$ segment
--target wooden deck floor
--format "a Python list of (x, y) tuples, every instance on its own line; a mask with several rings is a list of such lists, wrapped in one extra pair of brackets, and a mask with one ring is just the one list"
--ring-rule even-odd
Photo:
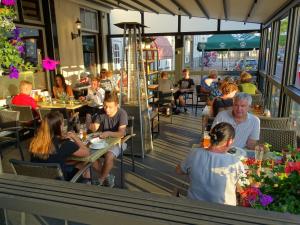
[[(161, 133), (154, 138), (154, 149), (151, 153), (147, 154), (144, 159), (136, 158), (136, 171), (134, 174), (131, 170), (131, 161), (129, 157), (124, 157), (125, 167), (125, 188), (131, 191), (138, 191), (161, 194), (164, 195), (171, 195), (174, 191), (174, 189), (181, 189), (184, 194), (187, 186), (187, 181), (185, 177), (176, 175), (175, 170), (175, 166), (182, 160), (183, 160), (189, 151), (192, 144), (199, 142), (201, 129), (200, 109), (197, 117), (194, 116), (194, 112), (189, 108), (189, 113), (185, 114), (173, 115), (173, 123), (171, 124), (169, 118), (161, 117), (160, 132)], [(3, 154), (3, 167), (5, 172), (11, 173), (12, 171), (9, 165), (8, 160), (11, 158), (20, 158), (19, 153), (13, 146), (6, 148)], [(117, 161), (112, 173), (116, 175), (116, 188), (120, 187), (119, 164)], [(29, 159), (29, 155), (26, 150), (28, 147), (30, 140), (25, 140), (22, 144), (26, 159)]]

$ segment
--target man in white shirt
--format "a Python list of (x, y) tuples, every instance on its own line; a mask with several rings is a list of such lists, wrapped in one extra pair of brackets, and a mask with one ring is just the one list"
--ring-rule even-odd
[(91, 86), (88, 90), (87, 96), (85, 98), (86, 100), (91, 101), (91, 102), (90, 106), (94, 107), (101, 108), (103, 107), (103, 103), (105, 94), (105, 90), (100, 87), (99, 86), (99, 82), (97, 78), (93, 78), (91, 81)]
[(243, 148), (254, 149), (260, 136), (260, 122), (259, 118), (252, 114), (248, 113), (249, 107), (251, 106), (252, 100), (251, 95), (241, 92), (236, 94), (234, 98), (232, 110), (223, 111), (218, 113), (213, 123), (212, 127), (221, 122), (228, 122), (234, 127), (236, 135), (233, 146)]

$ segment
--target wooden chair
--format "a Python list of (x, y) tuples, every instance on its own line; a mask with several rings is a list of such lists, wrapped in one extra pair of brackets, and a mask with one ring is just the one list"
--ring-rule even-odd
[(30, 106), (11, 105), (10, 106), (13, 111), (18, 111), (20, 112), (19, 121), (20, 125), (24, 128), (32, 130), (34, 130), (35, 133), (37, 129), (38, 119), (34, 114), (32, 110), (31, 106)]
[[(10, 159), (9, 162), (12, 167), (14, 174), (19, 175), (50, 179), (65, 180), (62, 170), (59, 164), (57, 163), (35, 163), (26, 161), (22, 161), (14, 159)], [(85, 171), (91, 166), (90, 164), (86, 164), (81, 170), (76, 173), (70, 181), (70, 182), (74, 183), (78, 181), (78, 180)]]
[[(135, 172), (135, 165), (133, 147), (133, 138), (137, 135), (135, 134), (134, 133), (134, 118), (133, 116), (129, 116), (128, 119), (128, 124), (126, 130), (126, 135), (123, 139), (122, 137), (121, 145), (123, 146), (123, 144), (129, 142), (127, 141), (131, 140), (130, 146), (131, 154), (132, 167), (132, 171)], [(124, 152), (123, 147), (121, 147), (121, 151), (120, 155), (121, 161), (121, 170), (120, 168), (121, 174), (121, 188), (125, 187), (124, 186), (124, 177), (123, 164), (123, 160)]]
[[(20, 153), (21, 159), (24, 160), (24, 157), (20, 142), (20, 132), (21, 128), (19, 125), (19, 117), (20, 113), (17, 111), (2, 110), (1, 112), (0, 110), (0, 146), (10, 143), (16, 143)], [(0, 156), (2, 156), (2, 152), (3, 148), (1, 148), (0, 152)]]
[(292, 118), (290, 117), (269, 117), (261, 116), (259, 117), (260, 121), (260, 127), (263, 128), (281, 129), (292, 129)]
[(196, 100), (195, 111), (195, 115), (197, 115), (197, 111), (198, 107), (203, 108), (206, 106), (208, 98), (209, 95), (202, 92), (201, 91), (201, 85), (196, 85)]
[(261, 128), (260, 131), (260, 141), (268, 143), (272, 145), (272, 148), (270, 148), (274, 151), (280, 151), (290, 145), (293, 147), (297, 147), (297, 141), (296, 130), (284, 129), (277, 129), (265, 128)]

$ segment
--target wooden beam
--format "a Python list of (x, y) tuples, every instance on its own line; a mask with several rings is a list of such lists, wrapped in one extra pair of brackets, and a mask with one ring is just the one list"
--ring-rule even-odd
[(185, 9), (182, 5), (175, 0), (171, 0), (173, 4), (175, 4), (178, 8), (178, 9), (182, 11), (187, 15), (190, 17), (192, 17), (192, 14)]
[(136, 7), (128, 3), (121, 0), (116, 0), (119, 6), (119, 4), (122, 4), (136, 11), (142, 12), (143, 10)]
[(145, 8), (151, 11), (152, 12), (157, 13), (155, 14), (159, 14), (160, 13), (149, 6), (143, 3), (138, 0), (130, 0), (133, 2), (139, 5), (140, 5)]
[(223, 0), (223, 3), (224, 15), (225, 20), (228, 20), (228, 18), (227, 5), (226, 0)]
[(100, 6), (108, 9), (111, 10), (113, 9), (113, 7), (103, 4), (100, 2), (96, 0), (87, 0), (88, 2), (96, 4)]
[[(101, 1), (102, 2), (117, 8), (122, 9), (128, 11), (128, 8), (126, 8), (112, 2), (105, 0), (101, 0)], [(100, 1), (100, 0), (97, 0), (99, 1)]]
[(245, 16), (244, 25), (246, 23), (252, 12), (256, 3), (257, 3), (257, 0), (253, 0), (253, 2), (246, 17)]
[(156, 0), (151, 0), (151, 2), (152, 2), (157, 5), (157, 6), (161, 8), (170, 14), (174, 16), (177, 15), (158, 1)]
[(208, 20), (209, 18), (209, 16), (206, 10), (203, 5), (200, 1), (201, 0), (194, 0), (200, 9)]

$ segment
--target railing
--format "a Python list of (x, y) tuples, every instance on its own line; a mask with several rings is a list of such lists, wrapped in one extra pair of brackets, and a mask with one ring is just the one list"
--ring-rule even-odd
[(77, 184), (61, 181), (28, 177), (5, 174), (0, 174), (0, 210), (0, 220), (1, 224), (45, 224), (46, 221), (49, 224), (73, 224), (69, 221), (86, 224), (123, 224), (121, 225), (148, 224), (250, 224), (299, 224), (300, 217), (298, 216), (240, 207), (235, 207), (198, 201), (194, 201), (181, 198), (161, 196), (153, 194), (100, 187), (83, 184)]

